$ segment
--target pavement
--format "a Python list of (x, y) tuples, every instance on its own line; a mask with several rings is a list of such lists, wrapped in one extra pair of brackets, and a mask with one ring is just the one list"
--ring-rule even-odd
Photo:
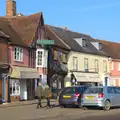
[(57, 103), (52, 102), (53, 107), (51, 108), (45, 108), (46, 102), (42, 101), (44, 102), (42, 103), (44, 107), (42, 108), (36, 109), (36, 105), (35, 104), (19, 106), (7, 107), (0, 108), (0, 119), (3, 120), (89, 120), (87, 119), (96, 120), (114, 120), (119, 120), (120, 118), (120, 108), (116, 109), (112, 109), (109, 111), (105, 111), (97, 109), (91, 109), (85, 110), (77, 108), (60, 108)]
[[(0, 108), (13, 107), (18, 106), (22, 106), (29, 105), (36, 104), (37, 101), (35, 100), (30, 100), (28, 101), (21, 101), (9, 103), (5, 103), (0, 105)], [(53, 103), (57, 103), (58, 100), (56, 99), (51, 99), (52, 104)], [(42, 100), (42, 103), (46, 103), (46, 100)]]

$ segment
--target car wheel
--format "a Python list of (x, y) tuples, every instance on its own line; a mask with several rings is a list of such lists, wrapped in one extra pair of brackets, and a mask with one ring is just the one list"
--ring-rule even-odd
[(111, 107), (111, 104), (109, 100), (106, 100), (104, 104), (104, 109), (105, 111), (109, 111)]
[(87, 107), (83, 107), (83, 110), (88, 110), (88, 108)]

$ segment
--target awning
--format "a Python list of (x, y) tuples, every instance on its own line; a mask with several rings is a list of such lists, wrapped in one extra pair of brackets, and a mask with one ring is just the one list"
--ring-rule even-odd
[(96, 82), (101, 83), (103, 81), (99, 78), (98, 74), (92, 73), (76, 73), (78, 72), (74, 73), (76, 72), (73, 73), (76, 78), (78, 82)]
[(12, 66), (12, 73), (10, 75), (11, 78), (18, 78), (27, 79), (31, 79), (40, 78), (38, 73), (36, 69), (35, 68), (31, 68), (23, 67)]

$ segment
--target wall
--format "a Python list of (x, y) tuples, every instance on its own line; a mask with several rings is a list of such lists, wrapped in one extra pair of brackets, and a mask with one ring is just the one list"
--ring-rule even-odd
[[(118, 69), (118, 65), (120, 62), (119, 60), (112, 60), (112, 62), (110, 62), (111, 68), (110, 67), (111, 73), (111, 75), (109, 81), (109, 85), (112, 86), (120, 86), (120, 70)], [(113, 61), (113, 65), (112, 64)], [(113, 66), (113, 68), (111, 67)]]
[(110, 72), (108, 58), (107, 57), (95, 55), (83, 53), (77, 52), (73, 52), (73, 51), (69, 53), (68, 58), (68, 68), (69, 72), (71, 70), (73, 70), (73, 57), (77, 57), (78, 59), (78, 71), (84, 71), (84, 58), (88, 58), (88, 65), (89, 71), (94, 72), (94, 67), (95, 69), (94, 64), (94, 60), (97, 59), (98, 60), (99, 68), (99, 72), (98, 72), (100, 76), (101, 79), (103, 79), (103, 77), (106, 73), (104, 73), (103, 60), (106, 60), (107, 62), (107, 72), (108, 74)]
[(3, 39), (0, 38), (0, 62), (7, 63), (8, 63), (8, 49), (7, 40)]
[(19, 66), (28, 67), (28, 49), (27, 48), (23, 48), (23, 61), (21, 62), (15, 61), (14, 58), (14, 46), (9, 46), (9, 56), (10, 60), (9, 58), (10, 61), (8, 61), (12, 64), (11, 65)]
[(120, 76), (120, 70), (118, 70), (118, 63), (120, 63), (120, 61), (118, 60), (112, 60), (113, 64), (113, 69), (111, 69), (111, 76)]

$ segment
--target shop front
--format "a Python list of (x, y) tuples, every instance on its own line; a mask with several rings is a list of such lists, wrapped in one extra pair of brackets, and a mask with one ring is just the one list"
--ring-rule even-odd
[(96, 73), (84, 73), (76, 72), (72, 72), (71, 74), (70, 72), (66, 78), (66, 86), (69, 84), (70, 87), (70, 83), (71, 81), (71, 86), (74, 85), (91, 85), (95, 86), (99, 85), (103, 83), (102, 79), (100, 79), (99, 75)]
[(36, 69), (32, 68), (21, 67), (13, 66), (12, 67), (12, 72), (10, 76), (10, 86), (9, 84), (10, 93), (9, 91), (11, 102), (26, 100), (29, 100), (34, 99), (35, 93), (35, 80), (38, 79), (39, 79), (39, 74), (38, 74)]

